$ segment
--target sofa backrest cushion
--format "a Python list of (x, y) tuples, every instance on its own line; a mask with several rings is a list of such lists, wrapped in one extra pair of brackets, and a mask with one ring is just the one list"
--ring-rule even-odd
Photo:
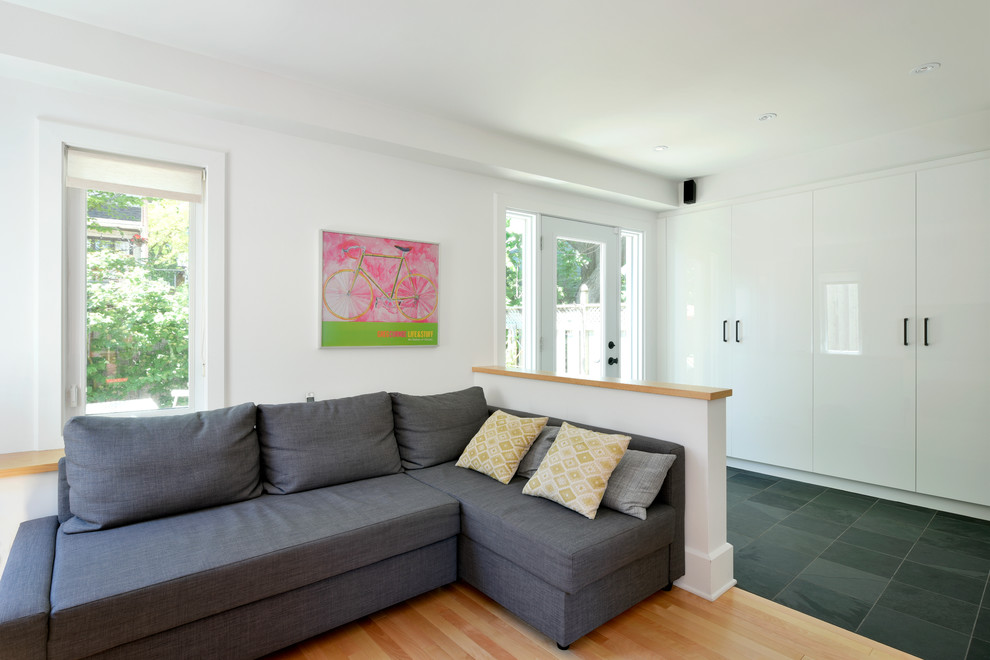
[(391, 394), (396, 437), (403, 467), (407, 469), (418, 469), (457, 459), (490, 415), (483, 389), (477, 385), (464, 390), (442, 394), (426, 395)]
[(560, 426), (552, 426), (548, 425), (543, 428), (526, 453), (520, 461), (516, 474), (516, 476), (524, 477), (528, 479), (534, 476), (560, 430)]
[(70, 510), (73, 517), (64, 523), (62, 530), (67, 533), (92, 531), (253, 498), (261, 494), (259, 445), (255, 431), (256, 407), (252, 402), (224, 409), (180, 415), (136, 418), (83, 416), (70, 418), (63, 431)]
[(370, 394), (315, 402), (259, 405), (257, 429), (260, 442), (265, 491), (274, 494), (285, 494), (401, 472), (400, 458), (393, 429), (392, 405), (388, 392)]
[(647, 515), (646, 511), (656, 498), (676, 457), (672, 454), (665, 454), (627, 450), (610, 478), (602, 500), (603, 505), (614, 510), (645, 520)]

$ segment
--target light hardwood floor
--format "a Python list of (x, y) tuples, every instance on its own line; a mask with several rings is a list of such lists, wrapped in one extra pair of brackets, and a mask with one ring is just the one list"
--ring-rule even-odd
[(267, 660), (418, 659), (471, 658), (519, 659), (567, 658), (576, 659), (645, 659), (720, 658), (848, 660), (859, 658), (913, 658), (903, 653), (749, 593), (733, 588), (713, 603), (675, 587), (670, 593), (661, 591), (572, 644), (568, 651), (557, 650), (556, 644), (470, 586), (459, 581), (274, 654)]

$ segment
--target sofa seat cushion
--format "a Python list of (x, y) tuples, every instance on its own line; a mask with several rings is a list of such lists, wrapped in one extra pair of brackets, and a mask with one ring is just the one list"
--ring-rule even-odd
[(574, 593), (623, 566), (671, 544), (674, 538), (675, 510), (667, 504), (656, 503), (647, 510), (647, 520), (642, 520), (602, 507), (594, 521), (548, 500), (522, 495), (526, 480), (518, 477), (504, 485), (474, 471), (457, 468), (453, 462), (406, 473), (417, 479), (455, 497), (461, 504), (461, 534), (496, 553), (567, 593)]
[(234, 504), (86, 534), (58, 534), (51, 596), (52, 606), (49, 639), (49, 657), (78, 658), (355, 569), (456, 536), (459, 530), (458, 503), (452, 498), (405, 475), (397, 474), (287, 495), (268, 495)]

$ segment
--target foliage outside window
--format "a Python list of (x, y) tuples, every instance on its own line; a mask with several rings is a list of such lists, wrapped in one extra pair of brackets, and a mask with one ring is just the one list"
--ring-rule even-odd
[(509, 212), (506, 217), (505, 290), (505, 306), (506, 310), (505, 329), (505, 363), (508, 368), (517, 368), (522, 366), (524, 337), (523, 328), (523, 304), (524, 250), (525, 218)]
[(87, 412), (108, 412), (121, 409), (121, 402), (133, 402), (138, 406), (125, 409), (164, 408), (188, 404), (189, 376), (189, 202), (88, 190), (87, 196), (86, 313), (87, 329), (86, 396)]
[[(599, 244), (576, 240), (560, 239), (557, 246), (557, 305), (583, 304), (597, 304), (601, 302), (600, 279), (598, 272), (601, 249)], [(582, 293), (587, 293), (587, 299), (582, 301)]]

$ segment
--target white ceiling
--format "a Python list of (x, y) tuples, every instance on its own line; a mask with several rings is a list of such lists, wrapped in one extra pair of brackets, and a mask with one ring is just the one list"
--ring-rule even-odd
[[(275, 74), (576, 151), (676, 179), (697, 177), (990, 109), (990, 0), (469, 0), (172, 0), (154, 3), (125, 0), (13, 0), (16, 4)], [(910, 75), (911, 68), (930, 61), (942, 62), (936, 74)], [(756, 117), (771, 111), (779, 117), (762, 123)], [(671, 148), (659, 153), (652, 148), (661, 143)]]

